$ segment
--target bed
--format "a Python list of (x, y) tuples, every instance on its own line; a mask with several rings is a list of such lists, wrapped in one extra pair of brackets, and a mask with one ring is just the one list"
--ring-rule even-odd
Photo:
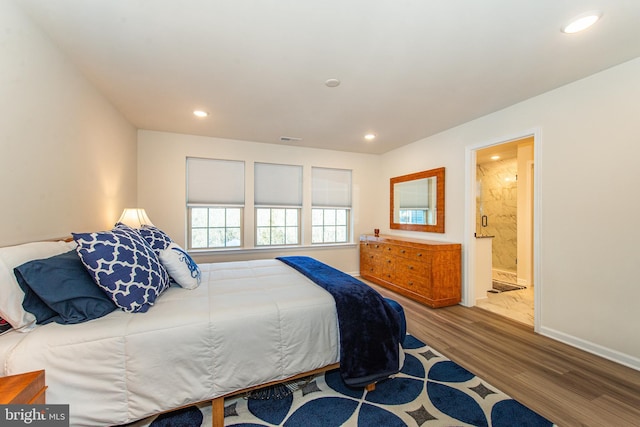
[[(200, 286), (188, 289), (173, 285), (164, 290), (146, 311), (133, 313), (118, 309), (94, 319), (73, 324), (50, 323), (42, 325), (31, 325), (0, 335), (1, 376), (42, 369), (46, 372), (48, 404), (70, 404), (70, 425), (121, 425), (155, 414), (203, 401), (213, 401), (214, 424), (222, 425), (223, 398), (243, 390), (337, 367), (345, 358), (345, 337), (359, 335), (367, 328), (353, 323), (348, 331), (339, 316), (336, 300), (331, 290), (317, 284), (302, 271), (280, 259), (203, 264), (198, 265)], [(76, 242), (48, 242), (48, 250), (31, 250), (31, 259), (76, 251)], [(6, 281), (12, 263), (23, 262), (26, 256), (7, 256), (0, 250), (0, 281)], [(5, 284), (0, 282), (3, 287), (1, 315), (15, 318), (6, 300), (20, 298), (19, 293), (5, 292)], [(369, 378), (372, 383), (394, 372), (384, 372), (383, 377)], [(401, 355), (396, 354), (396, 373), (399, 368)], [(338, 272), (347, 281), (356, 279)], [(394, 320), (389, 328), (398, 328)]]

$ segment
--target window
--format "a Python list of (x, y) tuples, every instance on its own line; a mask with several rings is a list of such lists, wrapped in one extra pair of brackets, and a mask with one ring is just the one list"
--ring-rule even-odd
[(300, 214), (302, 206), (302, 166), (261, 163), (255, 163), (254, 170), (254, 193), (256, 233), (256, 246), (293, 245), (300, 245)]
[(333, 243), (347, 243), (350, 239), (351, 188), (351, 170), (321, 168), (313, 167), (312, 172), (312, 244)]
[(343, 209), (312, 208), (312, 243), (342, 243), (348, 241), (348, 209)]
[(190, 248), (195, 249), (233, 247), (240, 247), (242, 243), (241, 222), (242, 208), (208, 207), (189, 207), (190, 214), (191, 236)]
[(427, 209), (409, 209), (399, 208), (399, 223), (404, 224), (427, 224), (426, 217), (427, 219)]
[(243, 246), (242, 222), (244, 203), (244, 162), (236, 161), (193, 158), (187, 158), (187, 207), (188, 229), (188, 249), (212, 249)]
[(436, 206), (436, 200), (435, 179), (431, 178), (425, 178), (421, 179), (416, 179), (394, 184), (394, 196), (393, 200), (398, 217), (394, 222), (401, 224), (433, 224), (433, 215), (430, 211), (429, 206)]
[(300, 209), (290, 208), (256, 208), (256, 246), (283, 245), (295, 245), (299, 244), (299, 229), (299, 217)]

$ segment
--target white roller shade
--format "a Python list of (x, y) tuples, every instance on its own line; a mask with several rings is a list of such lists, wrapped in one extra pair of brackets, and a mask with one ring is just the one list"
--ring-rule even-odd
[(238, 161), (195, 158), (187, 158), (187, 204), (194, 204), (239, 205), (244, 205), (244, 162)]
[(313, 206), (324, 207), (351, 207), (352, 202), (351, 198), (352, 176), (351, 170), (312, 167), (312, 202)]
[(254, 186), (254, 200), (256, 206), (302, 206), (302, 178), (303, 170), (302, 166), (264, 163), (255, 163), (254, 168), (255, 185)]

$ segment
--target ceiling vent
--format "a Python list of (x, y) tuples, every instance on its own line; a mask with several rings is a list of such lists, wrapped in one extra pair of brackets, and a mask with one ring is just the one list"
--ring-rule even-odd
[(281, 136), (280, 139), (281, 142), (297, 142), (302, 140), (302, 138), (296, 137)]

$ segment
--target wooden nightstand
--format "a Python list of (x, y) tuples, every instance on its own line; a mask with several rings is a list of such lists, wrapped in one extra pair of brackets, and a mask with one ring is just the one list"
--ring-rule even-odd
[(9, 376), (0, 377), (0, 404), (45, 404), (45, 393), (46, 389), (45, 380), (45, 371), (42, 370)]

